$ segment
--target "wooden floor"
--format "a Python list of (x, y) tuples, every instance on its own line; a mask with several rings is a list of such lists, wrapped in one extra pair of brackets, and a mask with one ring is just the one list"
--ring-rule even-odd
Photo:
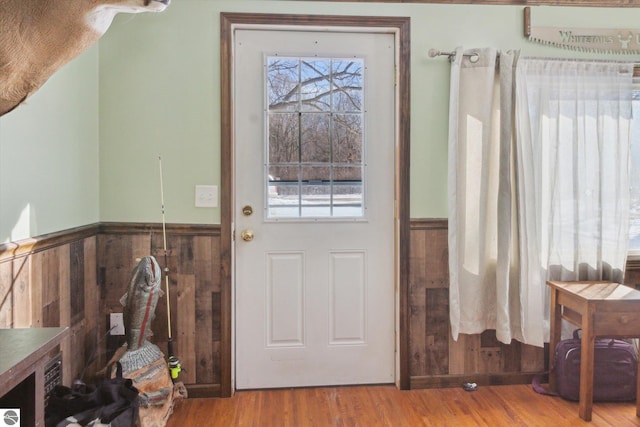
[(368, 386), (286, 389), (266, 391), (243, 391), (228, 399), (189, 399), (177, 402), (167, 427), (249, 426), (264, 427), (277, 426), (364, 426), (492, 426), (542, 426), (547, 427), (570, 426), (640, 426), (640, 418), (635, 417), (635, 403), (594, 403), (592, 423), (583, 422), (578, 416), (578, 404), (561, 398), (541, 395), (534, 392), (529, 385), (479, 387), (478, 391), (466, 392), (462, 388), (400, 391), (393, 386)]

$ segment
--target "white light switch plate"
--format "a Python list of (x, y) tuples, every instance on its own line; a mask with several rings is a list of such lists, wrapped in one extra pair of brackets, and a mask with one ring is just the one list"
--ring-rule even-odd
[(218, 207), (218, 185), (195, 185), (195, 207)]

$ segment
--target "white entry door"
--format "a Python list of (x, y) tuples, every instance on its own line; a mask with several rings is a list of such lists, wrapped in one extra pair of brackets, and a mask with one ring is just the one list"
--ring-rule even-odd
[(395, 51), (394, 34), (386, 33), (236, 29), (234, 37), (234, 179), (236, 382), (237, 389), (350, 384), (387, 383), (394, 382), (395, 279), (394, 189), (395, 165)]

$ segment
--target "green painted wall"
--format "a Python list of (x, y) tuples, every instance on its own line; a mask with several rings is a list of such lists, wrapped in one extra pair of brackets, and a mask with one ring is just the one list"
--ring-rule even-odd
[(75, 60), (65, 66), (23, 105), (0, 119), (0, 244), (92, 223), (99, 222), (98, 145), (98, 47), (94, 46)]
[[(468, 48), (492, 46), (501, 49), (521, 49), (523, 55), (604, 58), (596, 54), (580, 54), (530, 43), (522, 37), (522, 7), (393, 3), (344, 3), (255, 0), (175, 0), (165, 12), (157, 14), (120, 15), (99, 44), (63, 68), (23, 107), (0, 119), (0, 243), (101, 221), (159, 222), (161, 218), (158, 154), (163, 158), (166, 217), (167, 222), (216, 224), (221, 220), (219, 208), (194, 208), (194, 185), (220, 183), (220, 115), (219, 12), (244, 12), (411, 16), (411, 218), (447, 217), (447, 133), (449, 66), (445, 58), (429, 59), (428, 49), (453, 50), (458, 44)], [(532, 11), (534, 25), (640, 28), (640, 9), (536, 7)]]
[[(514, 6), (480, 6), (466, 5), (337, 3), (297, 1), (229, 1), (177, 0), (161, 15), (120, 16), (100, 44), (100, 97), (101, 221), (160, 221), (157, 154), (162, 152), (164, 168), (165, 200), (168, 222), (203, 223), (219, 223), (219, 209), (194, 208), (194, 185), (199, 184), (219, 184), (220, 99), (219, 80), (219, 12), (244, 12), (410, 16), (411, 20), (411, 90), (411, 218), (447, 217), (446, 175), (449, 65), (445, 58), (431, 59), (426, 55), (429, 49), (451, 50), (460, 45), (470, 48), (492, 46), (502, 49), (521, 49), (524, 55), (547, 56), (577, 56), (574, 52), (545, 47), (523, 39), (523, 8)], [(574, 8), (539, 7), (532, 10), (534, 24), (582, 27), (640, 27), (640, 9)], [(582, 55), (598, 59), (603, 55)]]

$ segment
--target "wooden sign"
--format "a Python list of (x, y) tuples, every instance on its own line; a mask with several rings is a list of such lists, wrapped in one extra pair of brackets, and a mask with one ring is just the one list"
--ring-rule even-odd
[(578, 51), (611, 54), (640, 54), (640, 29), (573, 28), (557, 27), (539, 27), (531, 25), (530, 8), (525, 6), (524, 13), (524, 35), (531, 41), (546, 45)]

